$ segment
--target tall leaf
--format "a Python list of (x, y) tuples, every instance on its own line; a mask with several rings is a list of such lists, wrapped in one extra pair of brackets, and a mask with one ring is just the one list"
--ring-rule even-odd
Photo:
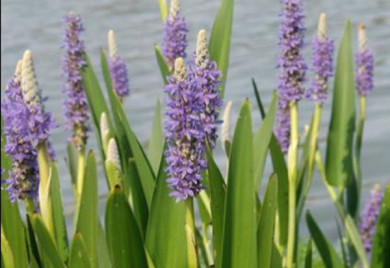
[(119, 142), (122, 158), (122, 163), (125, 163), (129, 158), (134, 157), (135, 162), (141, 185), (144, 191), (145, 198), (150, 209), (155, 182), (155, 175), (143, 149), (133, 131), (131, 128), (126, 115), (120, 102), (114, 92), (111, 86), (111, 80), (108, 73), (106, 56), (104, 50), (101, 50), (101, 60), (104, 76), (106, 81), (107, 89), (116, 125)]
[(222, 70), (222, 84), (220, 94), (222, 96), (224, 96), (224, 91), (227, 78), (227, 74), (229, 61), (230, 48), (232, 28), (233, 20), (234, 0), (221, 0), (221, 4), (214, 22), (210, 37), (209, 47), (210, 57), (211, 59), (216, 61), (218, 65), (218, 69)]
[(306, 216), (308, 227), (313, 240), (324, 263), (325, 263), (326, 267), (331, 267), (335, 268), (339, 267), (343, 267), (343, 264), (336, 251), (333, 246), (324, 235), (311, 215), (308, 211)]
[(89, 260), (92, 266), (95, 267), (97, 266), (97, 250), (98, 228), (98, 196), (97, 173), (97, 169), (95, 156), (93, 152), (89, 152), (87, 158), (85, 170), (85, 176), (83, 182), (81, 196), (79, 201), (77, 205), (76, 217), (76, 228), (75, 233), (80, 233), (83, 238), (88, 255)]
[(277, 95), (278, 94), (274, 93), (272, 101), (270, 105), (269, 110), (263, 122), (256, 132), (254, 140), (254, 149), (255, 171), (255, 186), (257, 190), (260, 187), (263, 173), (266, 159), (270, 141), (273, 134), (273, 126), (275, 118), (277, 102)]
[(220, 267), (222, 252), (223, 221), (225, 207), (226, 185), (222, 175), (218, 167), (213, 158), (211, 150), (207, 143), (207, 151), (208, 173), (209, 178), (208, 180), (210, 192), (210, 203), (212, 219), (213, 235), (213, 245), (215, 249), (215, 267)]
[(142, 240), (141, 235), (127, 199), (121, 187), (117, 184), (112, 190), (108, 198), (106, 208), (106, 231), (108, 248), (113, 266), (118, 268), (133, 267), (147, 267), (147, 262)]
[(167, 84), (167, 78), (170, 74), (169, 66), (167, 64), (161, 51), (161, 49), (156, 43), (154, 47), (156, 59), (159, 67), (164, 84)]
[(42, 218), (38, 215), (34, 215), (32, 220), (33, 224), (33, 228), (35, 233), (37, 237), (39, 248), (41, 250), (45, 260), (47, 260), (51, 263), (52, 267), (60, 268), (65, 266), (61, 259), (61, 257), (56, 245), (53, 239), (49, 233)]
[(347, 21), (345, 25), (342, 39), (340, 45), (337, 60), (333, 95), (332, 110), (327, 143), (326, 160), (326, 172), (329, 184), (334, 186), (345, 185), (350, 183), (354, 183), (353, 157), (352, 153), (353, 145), (353, 135), (355, 127), (355, 85), (353, 71), (353, 60), (351, 34), (351, 22)]
[(69, 263), (69, 268), (88, 268), (92, 267), (88, 257), (88, 255), (84, 241), (81, 234), (80, 233), (76, 233), (73, 238), (72, 242), (70, 258)]
[(272, 259), (272, 249), (273, 239), (275, 223), (275, 219), (277, 206), (277, 178), (275, 173), (270, 177), (263, 201), (260, 219), (257, 232), (258, 252), (258, 264), (264, 267), (271, 267)]
[(251, 110), (249, 101), (247, 98), (243, 103), (237, 122), (230, 155), (227, 190), (225, 202), (225, 206), (223, 236), (223, 245), (221, 267), (256, 267), (257, 260), (256, 233), (257, 233), (256, 218), (257, 214), (256, 209), (256, 191), (254, 187), (253, 160), (253, 144), (252, 127)]
[(147, 229), (145, 245), (155, 266), (164, 268), (175, 267), (186, 267), (186, 250), (185, 215), (185, 209), (184, 202), (176, 203), (174, 198), (169, 196), (170, 191), (167, 185), (166, 180), (167, 176), (165, 172), (166, 163), (163, 155), (160, 167), (153, 196), (153, 200)]
[(161, 103), (159, 99), (157, 99), (155, 109), (154, 120), (153, 120), (151, 136), (149, 142), (148, 153), (148, 157), (151, 165), (155, 174), (157, 174), (160, 164), (161, 156), (163, 152), (164, 142), (164, 137), (163, 130), (162, 117), (161, 113), (162, 113)]

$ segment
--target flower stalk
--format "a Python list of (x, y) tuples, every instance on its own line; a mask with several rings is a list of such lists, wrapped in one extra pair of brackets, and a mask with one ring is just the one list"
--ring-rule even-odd
[(187, 259), (188, 263), (187, 263), (189, 268), (199, 268), (197, 252), (196, 236), (195, 234), (196, 230), (194, 212), (193, 198), (188, 198), (185, 202), (186, 217), (185, 218), (185, 227), (187, 242)]

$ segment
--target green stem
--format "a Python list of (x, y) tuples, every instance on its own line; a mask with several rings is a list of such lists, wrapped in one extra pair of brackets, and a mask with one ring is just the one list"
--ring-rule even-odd
[(76, 183), (77, 187), (77, 198), (80, 198), (82, 191), (83, 182), (84, 178), (85, 168), (85, 148), (83, 145), (82, 147), (78, 152), (78, 162), (77, 179)]
[(193, 198), (188, 197), (185, 203), (186, 214), (185, 227), (187, 242), (187, 250), (188, 268), (199, 268), (198, 263), (197, 250), (195, 232), (195, 222), (194, 213)]
[(296, 194), (297, 172), (298, 147), (299, 141), (298, 118), (298, 104), (294, 102), (290, 104), (290, 113), (291, 123), (290, 140), (290, 144), (288, 152), (288, 180), (289, 178), (288, 197), (289, 208), (288, 215), (289, 213), (288, 222), (288, 233), (287, 254), (286, 265), (288, 268), (292, 268), (295, 266), (294, 261), (295, 244), (296, 218)]
[(46, 143), (39, 143), (37, 148), (38, 154), (38, 161), (40, 177), (39, 190), (39, 200), (41, 212), (44, 221), (51, 235), (55, 240), (55, 227), (53, 211), (52, 204), (50, 200), (49, 201), (50, 189), (49, 184), (51, 168), (51, 159), (48, 152)]
[(299, 222), (306, 199), (308, 193), (311, 185), (313, 175), (315, 155), (317, 148), (317, 140), (320, 126), (322, 107), (320, 104), (316, 104), (314, 114), (311, 133), (310, 137), (309, 148), (308, 160), (307, 171), (307, 179), (303, 186), (302, 192), (299, 197), (297, 208), (297, 224)]
[(361, 162), (361, 152), (363, 135), (365, 122), (366, 114), (366, 97), (364, 96), (360, 96), (360, 115), (356, 133), (356, 141), (355, 154), (354, 163), (356, 175), (357, 183), (357, 191), (358, 195), (356, 196), (360, 196), (361, 188), (362, 177)]

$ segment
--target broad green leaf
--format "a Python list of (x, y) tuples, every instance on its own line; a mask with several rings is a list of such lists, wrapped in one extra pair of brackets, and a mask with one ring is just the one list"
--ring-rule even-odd
[(230, 46), (233, 20), (234, 0), (221, 0), (221, 4), (214, 22), (210, 37), (209, 47), (210, 57), (211, 59), (216, 61), (219, 69), (222, 73), (222, 85), (220, 90), (220, 94), (223, 98), (224, 94), (225, 85), (227, 80), (227, 74), (229, 62)]
[(76, 221), (76, 227), (75, 234), (80, 233), (83, 238), (88, 255), (89, 261), (93, 267), (97, 267), (97, 250), (98, 228), (98, 188), (96, 160), (93, 152), (89, 152), (87, 158), (84, 177), (80, 199), (77, 205), (77, 210), (75, 213)]
[(154, 47), (157, 62), (159, 67), (164, 84), (167, 84), (167, 78), (170, 74), (170, 70), (169, 67), (166, 62), (160, 48), (156, 43)]
[(333, 268), (343, 267), (343, 264), (336, 251), (333, 246), (324, 235), (317, 224), (314, 219), (311, 215), (309, 211), (308, 211), (306, 215), (307, 223), (310, 233), (315, 244), (324, 263), (325, 263), (326, 267), (335, 267)]
[(139, 182), (139, 174), (138, 174), (134, 158), (130, 158), (128, 161), (127, 170), (124, 175), (128, 178), (123, 182), (128, 186), (127, 188), (132, 190), (127, 193), (129, 197), (131, 207), (137, 222), (143, 239), (145, 238), (149, 212), (146, 201), (143, 191), (142, 187)]
[(184, 227), (185, 225), (185, 209), (184, 202), (180, 202), (176, 203), (174, 198), (169, 195), (170, 191), (167, 185), (166, 180), (167, 176), (165, 172), (166, 164), (163, 156), (160, 167), (154, 192), (152, 206), (150, 212), (146, 236), (145, 245), (155, 266), (164, 268), (177, 267), (187, 267), (186, 252), (186, 235)]
[(107, 201), (106, 210), (106, 229), (107, 243), (113, 266), (117, 268), (134, 267), (147, 267), (147, 261), (141, 236), (135, 219), (123, 190), (118, 184), (112, 189)]
[[(286, 245), (287, 241), (288, 217), (288, 178), (287, 169), (284, 157), (279, 144), (274, 134), (272, 134), (269, 144), (269, 148), (273, 167), (274, 171), (277, 175), (278, 179), (278, 212), (279, 222), (278, 226), (279, 232), (279, 243), (282, 245)], [(261, 117), (264, 119), (266, 115), (264, 109), (256, 84), (254, 84), (254, 88), (256, 95), (257, 101), (259, 108)]]
[(254, 139), (254, 149), (255, 171), (255, 186), (257, 190), (260, 187), (263, 173), (266, 159), (270, 141), (273, 134), (273, 126), (275, 118), (277, 103), (277, 95), (278, 94), (274, 93), (273, 97), (268, 113), (256, 132)]
[(275, 244), (276, 243), (272, 243), (272, 266), (269, 267), (276, 268), (282, 268), (282, 257)]
[(351, 22), (347, 20), (344, 30), (343, 36), (340, 45), (338, 54), (335, 74), (331, 117), (327, 142), (326, 161), (326, 172), (329, 184), (336, 186), (346, 185), (355, 182), (352, 157), (353, 145), (353, 136), (355, 128), (355, 84), (353, 70), (353, 59), (351, 33)]
[[(88, 255), (84, 241), (81, 234), (80, 233), (76, 233), (73, 238), (71, 247), (71, 251), (69, 263), (69, 268), (87, 268), (92, 267), (88, 257)], [(103, 267), (105, 266), (100, 266)]]
[(15, 268), (14, 254), (13, 253), (10, 245), (7, 239), (4, 234), (3, 228), (1, 226), (1, 249), (2, 263), (2, 267), (9, 268)]
[(50, 261), (51, 265), (54, 267), (58, 268), (65, 267), (64, 263), (62, 262), (60, 254), (54, 241), (46, 227), (44, 223), (42, 218), (38, 215), (34, 215), (32, 220), (34, 232), (36, 234), (38, 242), (38, 246), (44, 257), (44, 259)]
[(390, 183), (387, 183), (381, 207), (377, 221), (376, 231), (373, 240), (373, 245), (371, 261), (371, 267), (381, 268), (390, 267), (390, 254), (389, 256), (390, 248), (390, 213)]
[(149, 139), (148, 156), (149, 160), (155, 174), (157, 174), (160, 164), (161, 156), (163, 152), (164, 142), (164, 137), (162, 119), (162, 112), (161, 103), (159, 99), (157, 99), (155, 109), (154, 118), (152, 126), (152, 130), (150, 140)]
[(52, 162), (51, 167), (50, 188), (50, 192), (49, 199), (52, 204), (52, 211), (54, 220), (55, 234), (55, 239), (59, 252), (64, 263), (66, 263), (69, 257), (68, 239), (67, 234), (66, 224), (64, 216), (63, 206), (60, 186), (58, 165), (54, 162)]
[[(21, 217), (19, 211), (18, 204), (17, 202), (11, 203), (8, 196), (7, 192), (5, 190), (1, 190), (1, 222), (2, 230), (4, 230), (4, 234), (7, 239), (14, 256), (14, 261), (15, 267), (26, 267), (28, 262), (27, 251), (25, 241), (25, 228)], [(3, 156), (2, 159), (3, 162)]]
[(213, 235), (213, 244), (215, 252), (215, 267), (220, 267), (222, 252), (223, 221), (225, 207), (226, 185), (222, 175), (218, 167), (213, 158), (211, 150), (207, 143), (207, 151), (208, 173), (208, 183), (210, 191), (210, 203), (212, 219)]
[(167, 8), (166, 0), (157, 0), (158, 4), (159, 4), (160, 12), (161, 19), (163, 23), (165, 22), (166, 18), (166, 17), (168, 14), (168, 6)]
[[(118, 143), (121, 153), (122, 161), (126, 166), (128, 158), (134, 157), (135, 162), (141, 185), (144, 191), (145, 198), (150, 209), (155, 181), (155, 175), (143, 149), (131, 128), (125, 113), (123, 109), (122, 105), (113, 91), (111, 86), (107, 88), (107, 89), (117, 129), (117, 133), (119, 141)], [(104, 74), (109, 72), (106, 69), (107, 63), (106, 56), (104, 50), (101, 50), (101, 60)], [(111, 85), (109, 76), (105, 75), (107, 85)]]
[(230, 157), (227, 188), (225, 203), (224, 223), (223, 232), (223, 243), (221, 267), (257, 267), (257, 257), (256, 236), (257, 232), (256, 219), (257, 214), (256, 209), (256, 191), (254, 187), (253, 160), (253, 144), (252, 127), (251, 110), (249, 101), (247, 98), (243, 103), (238, 119), (233, 139)]
[(276, 213), (277, 207), (277, 177), (275, 173), (270, 177), (262, 205), (261, 214), (257, 232), (258, 258), (258, 264), (264, 267), (271, 267), (272, 259), (272, 247), (274, 234), (275, 220)]
[(106, 239), (105, 234), (101, 221), (99, 219), (98, 224), (98, 246), (97, 244), (98, 250), (98, 261), (99, 267), (110, 268), (112, 267), (111, 263)]

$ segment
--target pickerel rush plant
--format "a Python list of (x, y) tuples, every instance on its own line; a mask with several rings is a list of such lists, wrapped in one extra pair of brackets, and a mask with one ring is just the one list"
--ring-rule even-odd
[[(2, 177), (1, 206), (1, 267), (27, 267), (59, 268), (132, 267), (171, 268), (230, 267), (359, 267), (390, 268), (390, 185), (376, 184), (363, 210), (359, 212), (363, 177), (361, 159), (362, 136), (366, 111), (366, 97), (373, 89), (373, 52), (368, 48), (364, 24), (358, 27), (359, 45), (354, 62), (352, 47), (352, 23), (346, 22), (333, 68), (334, 45), (326, 26), (326, 15), (322, 12), (312, 44), (311, 64), (309, 72), (304, 56), (304, 12), (301, 0), (283, 0), (279, 35), (278, 86), (267, 108), (263, 103), (256, 82), (252, 81), (262, 123), (252, 120), (253, 109), (249, 98), (245, 98), (239, 111), (233, 133), (231, 125), (232, 101), (223, 101), (228, 69), (234, 0), (223, 0), (208, 39), (205, 29), (198, 32), (195, 51), (186, 59), (188, 30), (177, 0), (172, 0), (169, 9), (164, 0), (159, 0), (161, 18), (165, 27), (162, 50), (155, 44), (155, 54), (163, 79), (161, 90), (165, 92), (164, 111), (157, 100), (147, 154), (127, 117), (124, 98), (130, 93), (125, 63), (118, 53), (113, 30), (108, 31), (108, 53), (100, 49), (101, 68), (106, 88), (104, 93), (80, 35), (84, 31), (79, 14), (69, 13), (65, 18), (65, 34), (62, 46), (66, 127), (69, 132), (66, 162), (68, 166), (75, 199), (73, 224), (69, 227), (65, 222), (60, 183), (67, 183), (59, 172), (50, 142), (50, 132), (57, 126), (52, 115), (44, 107), (45, 100), (38, 84), (31, 51), (27, 50), (17, 65), (14, 75), (6, 84), (1, 103), (2, 119), (1, 162)], [(331, 241), (308, 209), (305, 214), (309, 237), (300, 236), (301, 216), (307, 203), (312, 181), (318, 177), (322, 182), (337, 212), (335, 227), (339, 236), (338, 241)], [(304, 98), (314, 103), (314, 111), (304, 139), (300, 140), (298, 105)], [(323, 108), (328, 105), (327, 96), (330, 90), (332, 96), (329, 127), (326, 144), (320, 146), (318, 136)], [(104, 224), (100, 220), (99, 193), (102, 188), (97, 183), (106, 177), (108, 189), (104, 211)], [(91, 150), (86, 152), (90, 129), (94, 130), (100, 158)], [(215, 158), (221, 144), (225, 152), (227, 172), (223, 172)], [(355, 96), (360, 102), (359, 119), (355, 118)], [(342, 245), (339, 251), (333, 242)], [(267, 161), (273, 165), (266, 168)]]

